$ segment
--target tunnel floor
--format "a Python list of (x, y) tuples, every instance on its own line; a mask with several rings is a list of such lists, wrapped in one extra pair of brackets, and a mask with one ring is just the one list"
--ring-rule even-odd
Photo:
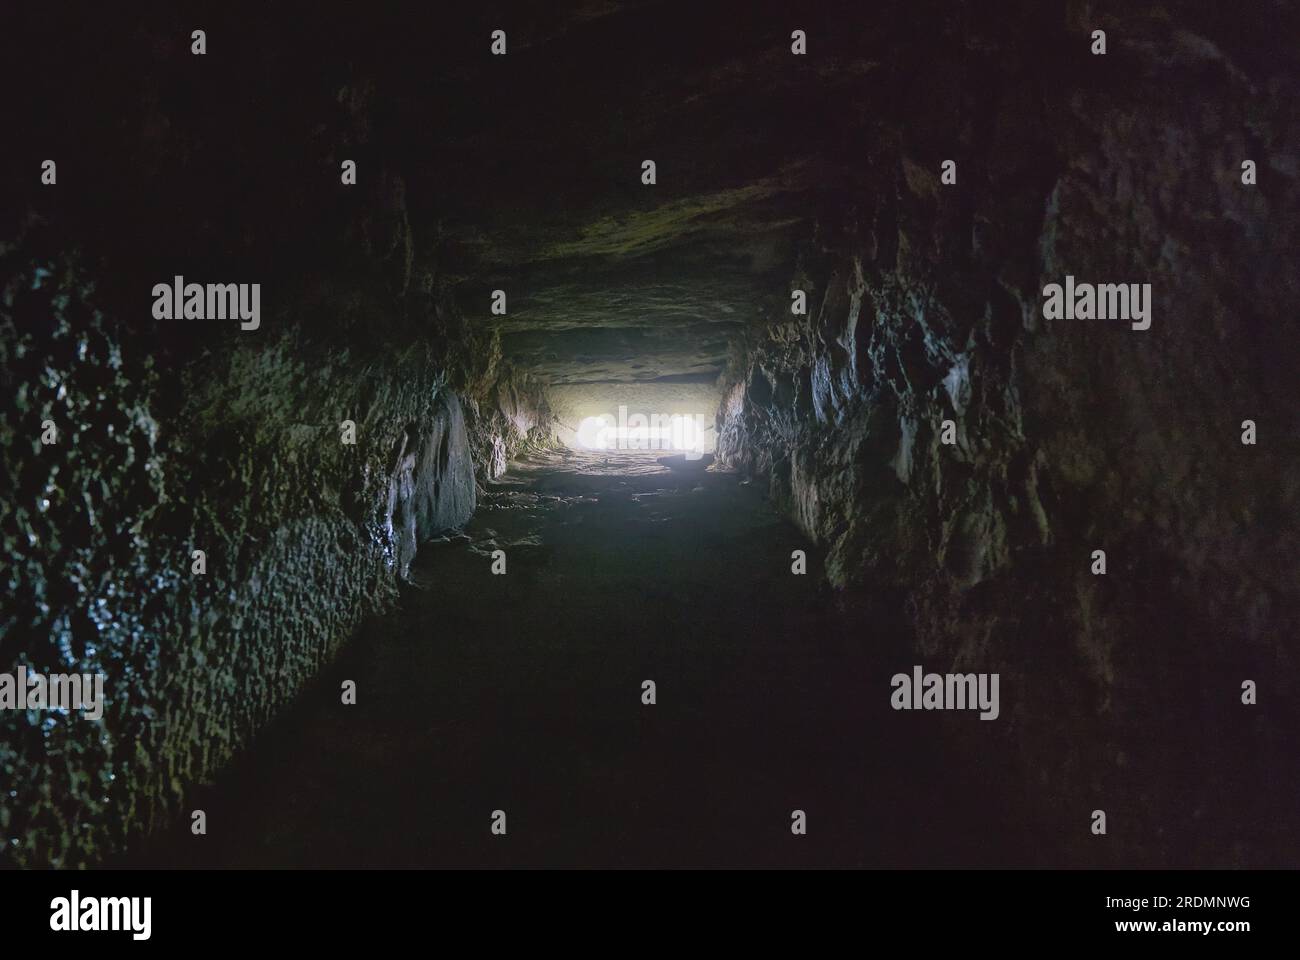
[[(251, 750), (193, 800), (207, 815), (208, 835), (191, 836), (188, 821), (137, 854), (139, 863), (205, 866), (674, 865), (910, 865), (1014, 864), (1034, 859), (1033, 847), (1004, 809), (990, 752), (973, 765), (949, 745), (937, 720), (889, 709), (889, 677), (914, 662), (904, 628), (873, 610), (846, 607), (823, 590), (816, 550), (751, 487), (725, 472), (671, 472), (645, 456), (556, 454), (518, 463), (490, 489), (464, 533), (422, 547), (397, 610), (369, 622), (292, 708), (265, 730)], [(791, 550), (808, 551), (808, 575), (791, 574)], [(806, 811), (807, 836), (791, 833), (791, 812)], [(357, 704), (341, 704), (341, 683), (357, 683)], [(493, 575), (491, 552), (506, 551), (507, 574)], [(489, 830), (494, 810), (506, 811), (506, 836)], [(656, 681), (656, 704), (641, 703), (644, 680)]]

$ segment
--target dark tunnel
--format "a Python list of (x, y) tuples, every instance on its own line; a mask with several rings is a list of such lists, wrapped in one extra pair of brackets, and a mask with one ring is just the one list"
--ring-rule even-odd
[(610, 2), (223, 8), (16, 5), (6, 18), (6, 146), (0, 157), (0, 365), (4, 599), (0, 604), (0, 864), (16, 867), (716, 867), (1295, 867), (1300, 861), (1296, 624), (1300, 606), (1298, 151), (1296, 6), (1178, 2), (965, 2)]

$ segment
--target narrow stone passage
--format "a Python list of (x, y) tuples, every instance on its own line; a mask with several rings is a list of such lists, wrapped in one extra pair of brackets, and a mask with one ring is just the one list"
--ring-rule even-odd
[[(819, 557), (749, 484), (723, 472), (672, 473), (645, 455), (568, 455), (521, 463), (493, 487), (464, 534), (421, 550), (397, 612), (372, 621), (291, 711), (255, 742), (252, 752), (195, 801), (221, 829), (195, 839), (184, 826), (141, 858), (151, 863), (289, 866), (487, 864), (593, 865), (948, 863), (987, 859), (979, 844), (1007, 847), (984, 789), (943, 746), (935, 724), (905, 724), (889, 707), (889, 675), (906, 659), (904, 635), (817, 596)], [(791, 575), (793, 549), (809, 550), (809, 575)], [(507, 836), (492, 836), (489, 817), (497, 809), (507, 812)], [(807, 812), (808, 835), (793, 836), (790, 817), (796, 808)], [(340, 686), (349, 678), (357, 683), (357, 705), (341, 705)], [(506, 552), (507, 574), (490, 573), (495, 548)], [(644, 680), (656, 683), (656, 704), (641, 703)]]
[(1300, 57), (1300, 1), (1276, 0), (1258, 15), (1191, 0), (1011, 4), (754, 0), (545, 3), (493, 0), (485, 4), (381, 4), (345, 14), (275, 5), (124, 18), (109, 5), (19, 4), (0, 32), (15, 45), (0, 212), (0, 868), (89, 870), (107, 865), (295, 865), (1295, 867), (1300, 864), (1300, 404), (1295, 403), (1300, 337)]

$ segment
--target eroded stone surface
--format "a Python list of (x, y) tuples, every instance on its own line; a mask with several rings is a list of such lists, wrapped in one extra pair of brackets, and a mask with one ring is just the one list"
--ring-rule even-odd
[[(1292, 786), (1280, 724), (1240, 720), (1239, 679), (1268, 678), (1274, 703), (1295, 700), (1289, 627), (1299, 611), (1295, 407), (1297, 98), (1291, 2), (1244, 20), (1236, 10), (1189, 3), (1054, 5), (1024, 1), (993, 17), (978, 4), (827, 4), (805, 14), (812, 54), (791, 58), (787, 4), (735, 4), (723, 29), (685, 29), (653, 6), (611, 4), (579, 14), (512, 5), (512, 56), (497, 64), (453, 30), (416, 33), (395, 9), (303, 34), (295, 16), (270, 12), (222, 73), (195, 74), (169, 23), (141, 23), (104, 59), (97, 38), (121, 32), (54, 13), (20, 21), (48, 62), (86, 79), (10, 103), (15, 139), (75, 157), (91, 142), (103, 149), (52, 192), (16, 173), (0, 242), (0, 382), (16, 410), (2, 428), (7, 589), (0, 663), (106, 671), (112, 705), (99, 726), (6, 713), (0, 767), (14, 792), (0, 797), (4, 859), (66, 865), (100, 861), (181, 809), (187, 793), (238, 753), (392, 591), (424, 541), (464, 522), (484, 485), (551, 443), (550, 383), (706, 381), (721, 370), (718, 458), (752, 477), (825, 553), (830, 582), (908, 611), (915, 654), (935, 668), (1002, 670), (1008, 701), (999, 723), (1021, 763), (1005, 776), (1048, 783), (1031, 829), (1075, 829), (1051, 818), (1104, 798), (1127, 809), (1143, 860), (1238, 863), (1297, 848), (1294, 821), (1235, 847), (1211, 830), (1198, 850), (1168, 846), (1244, 799), (1182, 807), (1146, 782), (1250, 784), (1263, 774)], [(266, 318), (255, 340), (215, 324), (151, 324), (144, 292), (173, 275), (264, 283)], [(1091, 281), (1152, 283), (1153, 325), (1043, 319), (1039, 291), (1069, 274)], [(1109, 31), (1111, 53), (1091, 58), (1086, 38), (1096, 25)], [(60, 446), (43, 450), (36, 439), (43, 418), (60, 424)], [(247, 21), (229, 12), (209, 28), (233, 36)], [(342, 159), (358, 160), (358, 186), (339, 186)], [(489, 291), (509, 293), (506, 316), (489, 314)], [(640, 185), (640, 162), (657, 160), (659, 184)], [(1107, 577), (1088, 572), (1095, 548), (1109, 553)], [(208, 552), (208, 575), (188, 573), (194, 548)], [(1240, 183), (1245, 158), (1259, 162), (1258, 186)], [(1246, 418), (1260, 425), (1256, 447), (1238, 440)], [(808, 293), (808, 315), (790, 314), (793, 289)], [(343, 419), (357, 424), (356, 446), (338, 441)], [(957, 185), (939, 181), (943, 160), (957, 161)]]

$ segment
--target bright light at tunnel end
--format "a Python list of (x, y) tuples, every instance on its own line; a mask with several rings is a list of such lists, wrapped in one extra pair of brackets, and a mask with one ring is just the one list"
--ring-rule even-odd
[(703, 415), (653, 414), (628, 414), (626, 405), (620, 405), (617, 419), (608, 414), (583, 418), (576, 432), (578, 446), (586, 450), (670, 450), (686, 452), (692, 458), (702, 454), (709, 425)]

